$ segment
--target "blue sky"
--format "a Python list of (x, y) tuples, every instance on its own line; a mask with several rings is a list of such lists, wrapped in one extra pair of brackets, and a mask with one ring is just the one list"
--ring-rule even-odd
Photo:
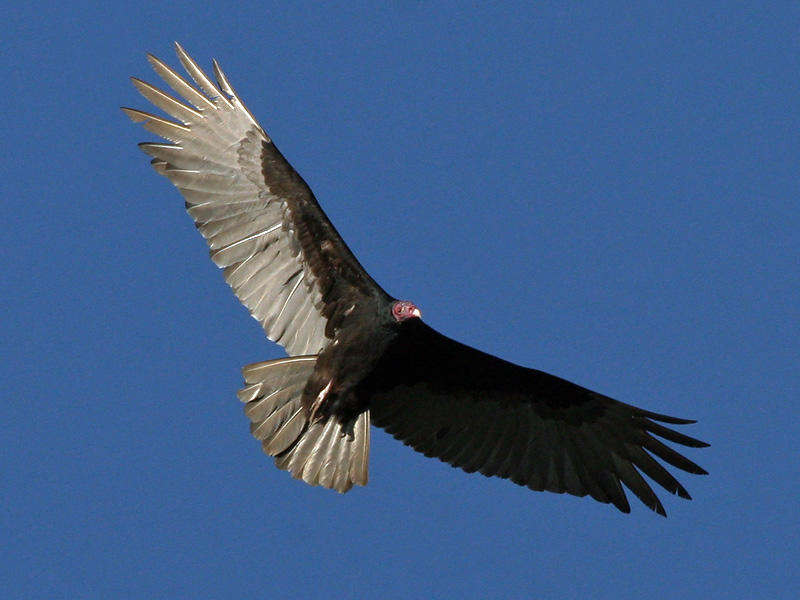
[[(34, 3), (8, 8), (2, 23), (3, 155), (0, 212), (4, 228), (0, 446), (0, 593), (7, 598), (466, 598), (794, 598), (800, 587), (798, 393), (800, 389), (800, 169), (800, 7), (793, 3), (617, 3), (328, 3), (224, 2), (192, 4)], [(262, 455), (236, 397), (242, 365), (283, 355), (229, 292), (171, 184), (154, 174), (135, 143), (154, 138), (125, 119), (118, 106), (147, 107), (127, 80), (130, 74), (155, 82), (145, 51), (176, 65), (171, 43), (178, 39), (204, 68), (216, 57), (248, 106), (305, 179), (361, 262), (391, 294), (416, 301), (430, 324), (452, 337), (521, 364), (536, 367), (645, 408), (700, 421), (682, 430), (713, 445), (689, 453), (711, 476), (681, 476), (695, 501), (663, 495), (668, 519), (637, 505), (630, 516), (585, 499), (532, 492), (509, 483), (461, 473), (374, 431), (370, 485), (342, 496), (294, 481)]]

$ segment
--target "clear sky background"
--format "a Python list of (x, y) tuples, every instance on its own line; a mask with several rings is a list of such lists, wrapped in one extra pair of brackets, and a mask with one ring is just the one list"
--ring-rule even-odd
[[(91, 3), (79, 1), (7, 6), (0, 27), (2, 80), (0, 210), (3, 255), (0, 384), (0, 596), (7, 598), (797, 598), (800, 589), (798, 400), (800, 395), (800, 4), (787, 2), (560, 2)], [(130, 74), (155, 82), (144, 53), (150, 51), (176, 66), (171, 41), (178, 39), (204, 68), (216, 57), (248, 106), (305, 179), (361, 262), (391, 294), (417, 302), (429, 323), (448, 335), (512, 361), (548, 371), (643, 408), (700, 421), (681, 430), (713, 445), (687, 454), (710, 471), (709, 477), (681, 476), (694, 501), (661, 494), (670, 518), (661, 518), (637, 503), (629, 516), (587, 499), (540, 493), (450, 468), (374, 431), (370, 484), (343, 496), (294, 481), (262, 454), (236, 397), (244, 364), (282, 356), (227, 288), (171, 184), (154, 173), (135, 143), (154, 138), (127, 120), (118, 106), (148, 107), (128, 81)]]

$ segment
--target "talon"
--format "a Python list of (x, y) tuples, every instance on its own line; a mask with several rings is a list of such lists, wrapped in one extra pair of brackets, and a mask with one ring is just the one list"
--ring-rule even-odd
[(321, 419), (321, 415), (318, 414), (323, 404), (323, 403), (329, 392), (333, 382), (333, 380), (330, 380), (323, 390), (320, 392), (315, 400), (312, 404), (311, 409), (310, 421), (313, 423), (318, 421)]

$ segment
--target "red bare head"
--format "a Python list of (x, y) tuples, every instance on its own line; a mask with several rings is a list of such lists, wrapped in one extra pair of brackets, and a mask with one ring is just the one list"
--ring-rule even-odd
[(410, 301), (395, 301), (391, 309), (392, 315), (399, 323), (410, 318), (421, 318), (421, 311)]

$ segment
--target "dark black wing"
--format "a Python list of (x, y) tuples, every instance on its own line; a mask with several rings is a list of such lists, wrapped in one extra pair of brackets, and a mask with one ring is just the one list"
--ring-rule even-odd
[(372, 396), (371, 408), (372, 422), (419, 452), (465, 470), (508, 479), (535, 490), (592, 497), (601, 502), (612, 503), (623, 512), (630, 512), (622, 483), (651, 509), (665, 516), (664, 508), (640, 471), (668, 491), (688, 499), (690, 494), (656, 459), (690, 473), (705, 474), (704, 470), (656, 438), (694, 448), (708, 445), (659, 424), (681, 425), (694, 422), (665, 416), (630, 406), (543, 372), (524, 368), (481, 352), (443, 336), (420, 321), (409, 322), (397, 342), (365, 385), (364, 392)]
[(186, 200), (186, 208), (210, 246), (213, 261), (224, 270), (224, 276), (239, 299), (263, 326), (269, 338), (283, 345), (290, 355), (317, 354), (330, 343), (349, 312), (367, 297), (388, 297), (359, 264), (318, 205), (309, 187), (288, 163), (233, 90), (215, 61), (216, 87), (177, 43), (177, 55), (196, 85), (195, 87), (154, 56), (147, 55), (156, 72), (186, 101), (180, 101), (137, 79), (132, 80), (143, 96), (178, 122), (133, 109), (123, 109), (132, 119), (171, 143), (144, 143), (139, 146), (153, 158), (153, 167), (177, 186)]

